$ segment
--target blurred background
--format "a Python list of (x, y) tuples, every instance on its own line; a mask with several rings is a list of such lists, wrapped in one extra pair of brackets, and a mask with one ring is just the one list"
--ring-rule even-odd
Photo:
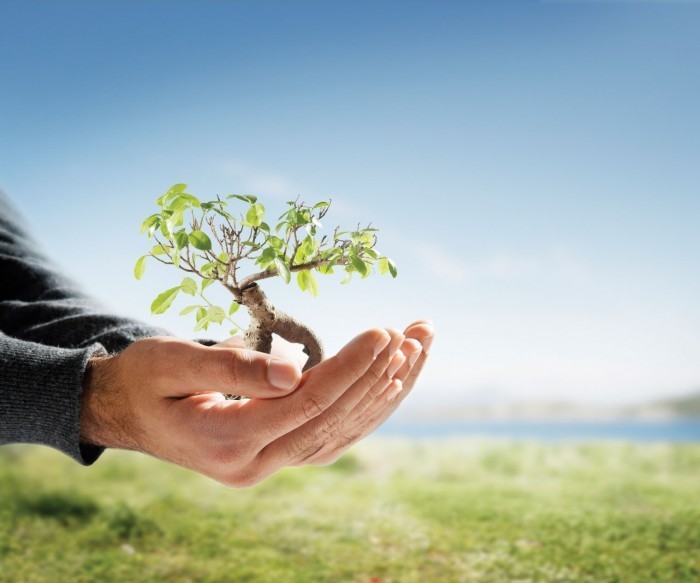
[[(380, 229), (378, 249), (398, 263), (399, 278), (375, 277), (340, 286), (341, 274), (321, 279), (318, 299), (272, 280), (264, 288), (274, 304), (312, 325), (333, 353), (358, 332), (375, 325), (401, 327), (418, 318), (432, 318), (438, 333), (424, 378), (388, 424), (328, 468), (286, 468), (258, 486), (241, 492), (145, 455), (111, 450), (89, 469), (48, 448), (14, 445), (0, 447), (0, 582), (129, 581), (424, 583), (531, 581), (699, 582), (700, 510), (697, 493), (700, 462), (700, 34), (700, 1), (468, 0), (187, 0), (0, 0), (0, 186), (15, 200), (47, 254), (105, 308), (195, 339), (191, 317), (178, 317), (182, 298), (163, 316), (149, 315), (155, 295), (180, 283), (183, 273), (151, 262), (142, 281), (134, 280), (133, 265), (152, 245), (138, 229), (164, 191), (182, 181), (202, 200), (235, 193), (259, 194), (274, 217), (298, 194), (307, 202), (333, 198), (324, 228), (371, 222)], [(224, 339), (228, 329), (209, 328), (210, 337)]]
[[(133, 264), (150, 246), (138, 228), (155, 207), (155, 198), (179, 181), (202, 200), (233, 193), (259, 194), (274, 214), (298, 195), (308, 202), (333, 198), (324, 228), (370, 222), (379, 227), (379, 249), (398, 263), (398, 279), (375, 277), (340, 287), (341, 276), (326, 278), (316, 299), (280, 282), (269, 282), (268, 294), (278, 306), (311, 324), (333, 353), (357, 332), (374, 325), (401, 327), (418, 318), (434, 319), (438, 334), (425, 378), (401, 412), (413, 418), (470, 415), (548, 415), (552, 410), (585, 411), (594, 416), (640, 408), (668, 414), (674, 407), (665, 402), (700, 390), (700, 195), (699, 36), (700, 4), (692, 2), (482, 1), (459, 2), (185, 1), (59, 2), (33, 0), (0, 3), (0, 186), (15, 200), (48, 254), (86, 290), (112, 310), (193, 338), (193, 319), (176, 316), (183, 302), (163, 316), (149, 315), (154, 295), (180, 282), (181, 272), (150, 263), (141, 283), (133, 279)], [(224, 338), (227, 331), (211, 329), (210, 336)]]

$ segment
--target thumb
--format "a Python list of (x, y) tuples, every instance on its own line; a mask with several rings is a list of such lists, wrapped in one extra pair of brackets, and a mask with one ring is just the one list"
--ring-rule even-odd
[(187, 345), (187, 356), (178, 351), (169, 352), (172, 375), (165, 387), (169, 396), (180, 397), (200, 392), (218, 392), (258, 398), (273, 398), (286, 395), (297, 387), (301, 379), (301, 368), (294, 362), (267, 354), (233, 346), (228, 343), (209, 346), (193, 343)]

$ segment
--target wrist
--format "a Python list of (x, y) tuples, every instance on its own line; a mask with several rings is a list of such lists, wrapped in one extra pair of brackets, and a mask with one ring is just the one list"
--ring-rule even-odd
[(83, 380), (83, 390), (81, 394), (80, 429), (80, 442), (102, 447), (129, 449), (136, 449), (135, 443), (129, 437), (127, 429), (128, 425), (123, 422), (124, 418), (125, 398), (118, 376), (116, 356), (102, 356), (91, 358), (87, 364)]

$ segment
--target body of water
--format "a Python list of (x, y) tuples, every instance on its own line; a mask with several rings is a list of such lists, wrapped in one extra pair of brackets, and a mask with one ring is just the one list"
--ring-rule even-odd
[(552, 420), (537, 421), (531, 420), (489, 420), (483, 421), (447, 420), (414, 421), (390, 420), (375, 433), (379, 436), (392, 437), (404, 437), (420, 439), (459, 437), (494, 437), (498, 438), (532, 440), (547, 442), (618, 440), (640, 442), (700, 442), (700, 419), (655, 420), (556, 421)]

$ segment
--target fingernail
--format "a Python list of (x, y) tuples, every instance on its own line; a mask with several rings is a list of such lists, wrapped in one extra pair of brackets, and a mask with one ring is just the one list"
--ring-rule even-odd
[(376, 344), (374, 350), (374, 356), (375, 358), (384, 350), (391, 340), (391, 337), (387, 335), (382, 337)]
[(283, 390), (290, 390), (297, 384), (300, 375), (297, 366), (290, 362), (280, 359), (271, 359), (268, 363), (268, 382), (276, 388)]
[(434, 337), (435, 336), (431, 335), (424, 339), (422, 344), (423, 350), (427, 355), (429, 353), (433, 342)]
[(405, 359), (401, 358), (394, 358), (392, 360), (387, 368), (387, 375), (390, 379), (393, 377), (405, 361)]
[(421, 353), (422, 352), (418, 351), (409, 356), (408, 358), (409, 366), (411, 367), (414, 365)]

